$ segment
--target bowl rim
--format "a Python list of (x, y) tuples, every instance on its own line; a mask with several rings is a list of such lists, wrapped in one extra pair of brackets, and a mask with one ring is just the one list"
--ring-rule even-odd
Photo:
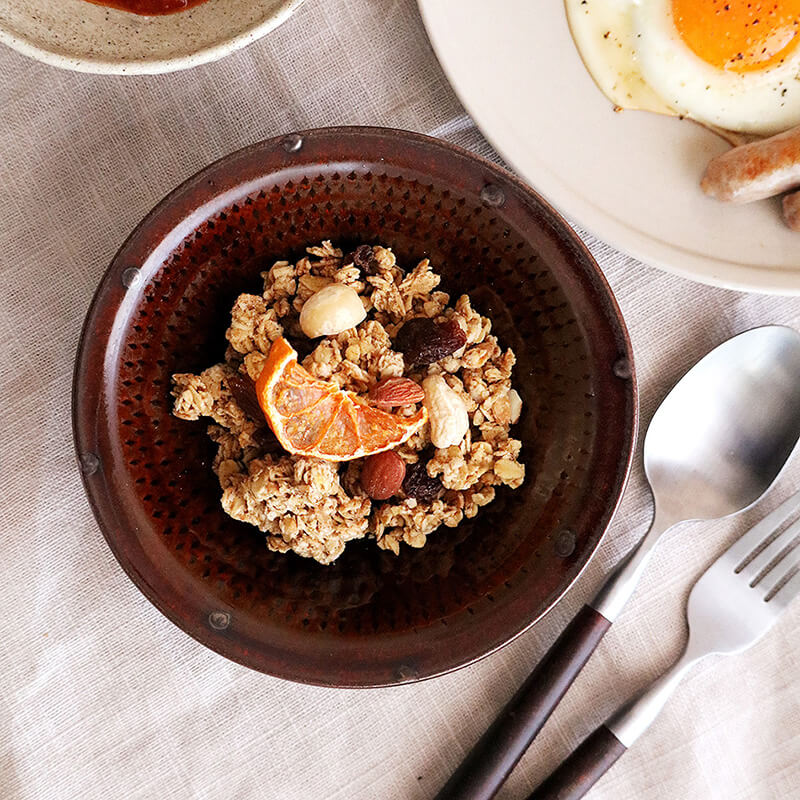
[[(598, 263), (576, 232), (557, 211), (529, 186), (507, 170), (479, 155), (441, 139), (399, 129), (362, 126), (335, 126), (303, 130), (270, 138), (232, 152), (215, 161), (184, 181), (161, 199), (133, 230), (114, 256), (102, 276), (87, 311), (76, 352), (72, 386), (72, 422), (75, 453), (85, 491), (99, 528), (120, 566), (145, 597), (182, 631), (219, 654), (249, 668), (292, 681), (331, 688), (376, 688), (416, 682), (455, 671), (485, 658), (515, 640), (553, 609), (573, 586), (594, 557), (619, 507), (629, 479), (636, 450), (639, 421), (639, 395), (631, 339), (617, 301)], [(282, 147), (290, 160), (297, 140), (331, 135), (389, 137), (434, 146), (453, 155), (475, 161), (491, 176), (521, 192), (543, 208), (560, 236), (566, 237), (577, 250), (603, 293), (608, 312), (612, 315), (620, 338), (620, 358), (626, 359), (625, 369), (627, 405), (624, 426), (625, 452), (620, 452), (614, 486), (604, 513), (598, 521), (599, 533), (593, 543), (589, 542), (573, 572), (559, 589), (544, 600), (541, 608), (509, 635), (451, 666), (419, 674), (398, 675), (389, 680), (371, 678), (362, 682), (341, 682), (318, 675), (297, 677), (281, 661), (262, 657), (271, 664), (269, 669), (253, 662), (252, 656), (241, 643), (235, 643), (206, 624), (207, 620), (192, 620), (165, 602), (118, 542), (104, 519), (103, 504), (110, 502), (90, 481), (98, 466), (91, 461), (97, 442), (97, 410), (104, 393), (102, 382), (98, 391), (89, 390), (82, 384), (89, 364), (97, 363), (88, 352), (99, 347), (97, 337), (92, 335), (110, 289), (118, 294), (122, 286), (120, 278), (126, 267), (125, 256), (130, 244), (142, 238), (164, 213), (175, 215), (174, 203), (193, 187), (204, 186), (204, 202), (223, 193), (213, 178), (230, 163), (267, 149)], [(105, 351), (109, 330), (99, 349)]]
[(281, 7), (265, 19), (248, 27), (239, 34), (212, 45), (200, 48), (184, 55), (167, 58), (145, 58), (134, 60), (73, 57), (63, 52), (38, 45), (26, 38), (18, 36), (0, 22), (0, 42), (10, 47), (25, 56), (57, 68), (91, 74), (144, 75), (160, 74), (180, 71), (204, 64), (213, 62), (239, 50), (261, 38), (282, 24), (303, 4), (306, 0), (281, 0)]

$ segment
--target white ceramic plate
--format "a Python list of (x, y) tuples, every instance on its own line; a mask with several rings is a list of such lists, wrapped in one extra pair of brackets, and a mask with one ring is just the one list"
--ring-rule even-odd
[(800, 293), (800, 235), (784, 227), (777, 199), (733, 208), (705, 197), (697, 186), (708, 159), (727, 148), (726, 142), (691, 122), (633, 110), (617, 113), (591, 80), (573, 44), (561, 0), (418, 0), (431, 42), (456, 92), (486, 137), (511, 165), (567, 216), (621, 250), (657, 267), (706, 283), (745, 290), (792, 294)]
[(261, 37), (284, 21), (304, 0), (211, 0), (185, 11), (162, 16), (142, 16), (90, 3), (85, 0), (0, 0), (0, 41), (31, 57), (57, 67), (92, 73), (147, 74), (176, 71), (219, 59)]

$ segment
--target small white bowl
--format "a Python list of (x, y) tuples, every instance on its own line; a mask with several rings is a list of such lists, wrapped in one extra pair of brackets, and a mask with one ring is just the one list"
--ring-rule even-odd
[(84, 0), (0, 0), (0, 41), (31, 57), (57, 67), (84, 72), (108, 74), (153, 74), (180, 70), (216, 60), (249, 44), (275, 28), (300, 6), (303, 0), (211, 0), (184, 11), (167, 15), (143, 16), (93, 4)]

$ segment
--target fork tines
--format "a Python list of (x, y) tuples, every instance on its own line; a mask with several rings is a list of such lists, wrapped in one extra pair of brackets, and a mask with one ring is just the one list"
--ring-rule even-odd
[(800, 492), (797, 492), (755, 526), (728, 552), (737, 563), (735, 572), (748, 581), (749, 587), (756, 587), (763, 592), (764, 601), (786, 605), (800, 589), (800, 554), (792, 558), (792, 554), (800, 543), (800, 518), (790, 525), (785, 526), (800, 509)]

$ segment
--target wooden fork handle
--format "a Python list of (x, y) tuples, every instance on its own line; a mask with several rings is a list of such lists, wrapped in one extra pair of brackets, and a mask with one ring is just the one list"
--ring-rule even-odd
[(589, 605), (585, 605), (564, 631), (457, 769), (434, 800), (489, 800), (494, 796), (531, 743), (595, 649), (612, 623)]
[(556, 770), (537, 787), (527, 800), (580, 800), (627, 749), (606, 725), (601, 725), (588, 737), (578, 747)]

